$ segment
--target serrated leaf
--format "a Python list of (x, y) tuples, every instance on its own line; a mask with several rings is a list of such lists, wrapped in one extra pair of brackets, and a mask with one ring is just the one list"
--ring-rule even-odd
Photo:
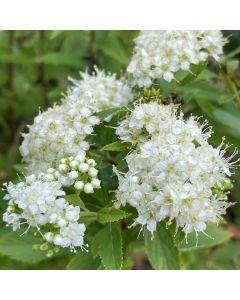
[(198, 250), (198, 249), (210, 247), (218, 245), (223, 243), (229, 240), (232, 236), (230, 232), (218, 227), (217, 226), (213, 224), (209, 224), (206, 230), (207, 235), (211, 236), (209, 237), (207, 236), (202, 233), (198, 233), (198, 243), (197, 241), (195, 232), (188, 235), (187, 240), (188, 241), (184, 240), (179, 249), (181, 251), (187, 251)]
[(91, 249), (92, 254), (95, 259), (98, 255), (99, 257), (99, 250), (101, 242), (101, 231), (99, 231), (93, 238), (92, 240)]
[(119, 209), (117, 209), (113, 207), (109, 208), (105, 208), (99, 211), (97, 216), (97, 220), (101, 223), (109, 223), (117, 221), (128, 217), (131, 214), (126, 213), (126, 212)]
[(102, 262), (106, 269), (111, 270), (116, 270), (121, 269), (122, 263), (122, 242), (121, 233), (119, 227), (119, 225), (115, 223), (110, 223), (102, 229), (97, 235), (97, 239), (95, 241), (95, 251), (98, 247), (98, 254), (100, 257)]
[(47, 252), (38, 250), (36, 251), (32, 249), (33, 245), (39, 243), (39, 240), (29, 233), (24, 235), (20, 237), (20, 236), (19, 232), (9, 232), (0, 236), (0, 254), (5, 255), (11, 258), (12, 259), (24, 262), (31, 263), (37, 262), (42, 260), (47, 259), (46, 253)]
[(165, 223), (161, 223), (157, 225), (156, 231), (154, 234), (154, 238), (152, 239), (151, 233), (146, 229), (144, 242), (147, 255), (151, 264), (154, 269), (163, 270), (171, 270), (180, 269), (179, 260), (179, 256), (178, 249), (174, 245), (173, 239), (169, 231), (165, 227)]
[(102, 150), (109, 151), (123, 151), (127, 150), (127, 148), (131, 145), (130, 143), (122, 142), (116, 141), (118, 142), (114, 142), (110, 144), (106, 145), (102, 148)]
[(92, 252), (88, 252), (84, 251), (77, 254), (74, 257), (68, 264), (66, 267), (67, 270), (97, 270), (101, 263), (99, 258), (96, 258), (94, 259), (91, 253)]

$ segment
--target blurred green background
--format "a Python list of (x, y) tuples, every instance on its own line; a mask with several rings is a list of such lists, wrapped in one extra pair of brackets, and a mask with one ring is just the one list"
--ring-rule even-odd
[[(65, 92), (68, 84), (68, 76), (80, 79), (79, 72), (87, 69), (91, 73), (94, 65), (111, 72), (124, 72), (131, 58), (133, 47), (133, 39), (138, 35), (138, 31), (0, 31), (0, 184), (10, 180), (14, 180), (23, 169), (18, 148), (21, 141), (21, 132), (26, 130), (26, 125), (32, 123), (34, 118), (38, 113), (40, 107), (42, 111), (61, 99), (61, 93)], [(240, 31), (224, 31), (224, 35), (229, 37), (229, 42), (225, 47), (225, 54), (222, 67), (210, 63), (207, 70), (203, 71), (198, 79), (179, 89), (178, 93), (184, 101), (184, 110), (186, 114), (193, 113), (207, 118), (214, 129), (212, 144), (219, 144), (223, 135), (232, 146), (229, 150), (231, 152), (236, 146), (240, 151), (240, 75), (239, 64), (240, 42)], [(240, 269), (240, 208), (239, 204), (240, 192), (240, 171), (236, 169), (234, 177), (234, 188), (230, 196), (230, 200), (238, 203), (228, 211), (225, 227), (232, 235), (231, 239), (220, 246), (197, 250), (188, 253), (184, 252), (182, 256), (184, 263), (182, 268), (191, 269)], [(41, 254), (33, 263), (29, 257), (31, 257), (31, 250), (23, 237), (20, 241), (16, 238), (16, 234), (5, 236), (6, 229), (0, 220), (0, 269), (63, 269), (69, 260), (67, 256), (44, 260)], [(148, 268), (145, 255), (134, 257), (134, 268)], [(4, 192), (0, 191), (0, 218), (6, 204), (2, 199)], [(168, 94), (169, 88), (167, 84), (162, 83), (160, 86), (162, 94)], [(19, 259), (17, 252), (18, 246), (25, 254)]]

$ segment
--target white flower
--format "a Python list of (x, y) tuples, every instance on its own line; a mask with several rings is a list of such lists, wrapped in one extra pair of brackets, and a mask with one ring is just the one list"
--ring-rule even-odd
[(84, 244), (84, 234), (86, 229), (84, 224), (80, 224), (76, 222), (75, 223), (71, 223), (67, 226), (65, 227), (60, 229), (60, 236), (62, 240), (61, 239), (60, 246), (63, 247), (70, 247), (73, 252), (77, 252), (75, 251), (75, 247), (79, 247), (83, 248)]
[[(38, 174), (37, 178), (43, 181), (58, 181), (64, 186), (72, 186), (72, 184), (77, 191), (83, 190), (87, 193), (93, 193), (95, 188), (100, 188), (100, 182), (97, 178), (98, 172), (99, 171), (95, 168), (91, 166), (95, 165), (96, 167), (96, 163), (94, 159), (89, 159), (85, 154), (81, 153), (75, 157), (67, 157), (59, 161), (64, 162), (59, 164), (60, 165), (56, 165), (56, 169), (51, 168), (51, 174), (47, 173)], [(92, 181), (95, 183), (92, 185)]]
[(222, 144), (216, 149), (207, 142), (212, 132), (206, 129), (206, 121), (201, 126), (197, 118), (191, 117), (185, 120), (181, 112), (177, 113), (172, 105), (160, 105), (155, 102), (150, 103), (137, 105), (131, 113), (120, 125), (117, 132), (122, 140), (132, 142), (135, 148), (126, 158), (129, 170), (126, 174), (121, 174), (116, 170), (119, 180), (119, 187), (116, 193), (116, 206), (120, 207), (129, 204), (137, 209), (139, 215), (135, 222), (147, 227), (152, 233), (155, 229), (156, 223), (166, 219), (170, 224), (174, 219), (177, 225), (187, 234), (193, 231), (204, 231), (208, 222), (218, 223), (222, 215), (231, 204), (226, 202), (226, 190), (232, 187), (228, 178), (231, 174), (230, 169), (232, 165), (229, 158), (224, 157), (226, 150)]
[(80, 207), (76, 206), (70, 205), (65, 198), (65, 194), (59, 181), (43, 181), (36, 179), (30, 183), (28, 182), (21, 182), (15, 185), (11, 182), (5, 185), (8, 193), (3, 199), (8, 200), (8, 207), (3, 216), (3, 221), (7, 223), (13, 227), (13, 230), (19, 229), (21, 225), (27, 223), (28, 227), (27, 232), (30, 227), (36, 228), (37, 230), (48, 243), (52, 243), (61, 247), (70, 247), (71, 251), (75, 251), (75, 247), (83, 247), (84, 242), (83, 239), (86, 225), (78, 223), (80, 215)]
[[(86, 136), (92, 133), (95, 125), (99, 123), (99, 118), (91, 115), (92, 111), (85, 105), (83, 100), (83, 103), (77, 102), (67, 102), (60, 106), (55, 105), (53, 108), (49, 108), (46, 112), (39, 114), (34, 120), (33, 125), (29, 126), (29, 132), (23, 135), (24, 139), (20, 148), (23, 159), (28, 165), (28, 170), (29, 174), (33, 173), (38, 174), (43, 171), (45, 171), (50, 167), (55, 167), (57, 162), (62, 158), (73, 155), (80, 155), (89, 149), (89, 145), (85, 140)], [(62, 171), (64, 168), (64, 162), (60, 167)]]
[[(93, 193), (95, 188), (100, 188), (100, 182), (97, 178), (98, 171), (93, 166), (97, 165), (94, 159), (89, 159), (84, 152), (75, 157), (74, 156), (61, 159), (59, 164), (55, 168), (49, 168), (46, 173), (40, 173), (38, 176), (34, 175), (27, 176), (25, 181), (17, 184), (10, 183), (5, 185), (7, 193), (4, 199), (8, 201), (8, 206), (6, 211), (3, 215), (3, 221), (12, 226), (14, 231), (20, 228), (21, 224), (28, 224), (28, 229), (32, 227), (36, 228), (47, 242), (62, 247), (70, 247), (71, 251), (75, 251), (75, 247), (83, 247), (83, 238), (85, 230), (84, 224), (79, 224), (80, 210), (79, 206), (70, 205), (66, 199), (62, 186), (73, 186), (78, 191), (82, 190), (86, 193)], [(79, 165), (84, 163), (88, 166), (89, 173), (79, 171)]]
[(95, 71), (91, 76), (86, 72), (84, 73), (80, 73), (82, 77), (82, 80), (72, 80), (74, 86), (70, 87), (67, 93), (66, 98), (62, 101), (67, 102), (73, 102), (86, 103), (86, 99), (90, 99), (88, 101), (91, 107), (93, 112), (95, 112), (109, 108), (122, 106), (126, 106), (129, 102), (133, 100), (133, 93), (130, 87), (127, 82), (124, 78), (116, 79), (116, 74), (105, 74), (105, 72), (98, 70), (95, 66)]
[(178, 70), (184, 70), (189, 71), (192, 64), (198, 64), (208, 59), (208, 57), (212, 57), (219, 62), (220, 56), (223, 52), (223, 47), (226, 42), (222, 35), (221, 31), (176, 31), (167, 30), (163, 31), (142, 31), (139, 36), (135, 41), (135, 47), (133, 56), (127, 70), (134, 78), (134, 83), (141, 87), (149, 87), (154, 79), (162, 78), (170, 83), (175, 78), (174, 75)]

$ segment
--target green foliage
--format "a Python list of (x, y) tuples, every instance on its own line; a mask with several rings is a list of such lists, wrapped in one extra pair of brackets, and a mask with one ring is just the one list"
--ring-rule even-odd
[(75, 255), (71, 261), (70, 261), (66, 267), (66, 269), (71, 270), (96, 270), (100, 265), (100, 259), (98, 258), (95, 259), (93, 258), (91, 253), (89, 252), (84, 251)]
[(222, 229), (213, 224), (209, 224), (206, 230), (206, 234), (202, 233), (198, 233), (198, 238), (195, 233), (188, 234), (187, 241), (186, 238), (180, 246), (180, 250), (183, 251), (188, 251), (197, 250), (201, 248), (203, 248), (215, 246), (223, 243), (228, 241), (232, 236), (232, 234), (228, 231)]
[(98, 214), (97, 215), (97, 220), (101, 223), (109, 223), (118, 221), (122, 219), (124, 219), (130, 216), (130, 214), (125, 212), (125, 211), (112, 207), (110, 208), (106, 208), (99, 210)]
[(122, 239), (120, 230), (119, 225), (118, 225), (114, 223), (110, 223), (104, 227), (97, 235), (94, 239), (93, 242), (93, 254), (95, 257), (97, 253), (100, 256), (102, 263), (106, 269), (111, 270), (121, 269), (122, 263)]
[[(6, 207), (6, 201), (0, 201), (0, 269), (67, 269), (71, 270), (94, 269), (136, 269), (135, 256), (145, 255), (140, 268), (169, 269), (240, 269), (240, 244), (237, 238), (232, 241), (233, 236), (228, 229), (209, 224), (206, 232), (210, 237), (203, 234), (198, 234), (198, 243), (195, 233), (189, 234), (186, 241), (180, 229), (175, 235), (175, 225), (166, 229), (166, 223), (159, 224), (153, 238), (147, 229), (141, 236), (139, 226), (129, 228), (136, 217), (136, 211), (128, 206), (118, 209), (112, 207), (115, 196), (114, 191), (118, 184), (117, 178), (111, 169), (114, 164), (120, 172), (128, 171), (124, 157), (130, 148), (128, 143), (119, 142), (114, 129), (128, 112), (130, 108), (122, 107), (107, 109), (96, 114), (101, 120), (101, 125), (95, 127), (94, 134), (89, 137), (89, 141), (92, 146), (88, 154), (97, 161), (102, 188), (89, 195), (82, 193), (78, 195), (69, 189), (67, 198), (68, 202), (81, 207), (81, 221), (87, 225), (86, 238), (88, 245), (88, 252), (79, 250), (75, 255), (65, 249), (48, 258), (45, 251), (33, 250), (33, 246), (39, 242), (39, 238), (34, 237), (31, 230), (21, 237), (19, 232), (13, 232), (3, 226), (2, 215)], [(22, 164), (18, 149), (21, 138), (20, 132), (27, 132), (26, 125), (32, 123), (40, 108), (42, 112), (55, 103), (60, 103), (61, 94), (66, 92), (69, 77), (80, 79), (79, 74), (87, 69), (92, 73), (94, 65), (111, 72), (117, 72), (119, 77), (124, 73), (132, 55), (133, 39), (138, 35), (137, 31), (61, 31), (0, 31), (0, 182), (15, 181), (25, 172), (25, 166)], [(191, 67), (191, 73), (181, 72), (177, 75), (178, 82), (169, 83), (160, 79), (153, 88), (144, 91), (144, 97), (150, 99), (160, 94), (170, 101), (182, 102), (183, 112), (207, 118), (213, 129), (211, 141), (214, 145), (219, 145), (223, 135), (232, 146), (228, 150), (230, 155), (234, 147), (240, 148), (240, 102), (239, 37), (233, 31), (221, 66), (211, 63)], [(239, 205), (234, 205), (225, 219), (236, 227), (235, 231), (239, 231), (240, 221), (240, 212)], [(240, 174), (237, 170), (234, 175), (234, 189), (229, 196), (232, 202), (238, 202), (240, 190)], [(0, 190), (1, 200), (5, 192)]]
[(164, 223), (159, 223), (153, 237), (150, 232), (146, 230), (144, 234), (146, 235), (144, 240), (146, 252), (151, 264), (155, 269), (162, 270), (167, 270), (171, 269), (172, 270), (179, 269), (180, 267), (178, 249), (174, 245), (173, 239), (169, 231)]
[(12, 232), (8, 232), (4, 234), (1, 234), (0, 243), (0, 254), (5, 255), (11, 258), (12, 259), (17, 260), (23, 262), (36, 262), (47, 259), (46, 254), (46, 252), (42, 251), (33, 250), (33, 245), (39, 243), (39, 239), (34, 237), (32, 234), (25, 234), (22, 236), (20, 236), (20, 233)]
[(131, 145), (130, 143), (118, 142), (114, 142), (112, 143), (107, 145), (102, 148), (102, 150), (109, 151), (123, 151), (127, 150), (127, 148)]

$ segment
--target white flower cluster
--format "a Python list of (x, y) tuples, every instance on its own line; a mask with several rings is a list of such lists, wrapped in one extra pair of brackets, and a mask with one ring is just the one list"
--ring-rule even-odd
[(20, 147), (20, 151), (23, 157), (23, 160), (28, 163), (28, 174), (44, 172), (50, 167), (55, 167), (57, 162), (62, 158), (68, 156), (77, 155), (81, 150), (85, 151), (89, 149), (89, 145), (85, 140), (86, 136), (93, 132), (93, 126), (99, 123), (99, 118), (92, 115), (91, 107), (89, 107), (83, 103), (79, 102), (67, 102), (62, 105), (57, 105), (38, 115), (34, 120), (33, 125), (29, 126), (29, 131), (27, 134), (23, 134), (24, 139)]
[(86, 193), (92, 193), (95, 188), (100, 188), (100, 182), (97, 178), (98, 171), (94, 167), (96, 164), (94, 160), (85, 157), (85, 153), (82, 153), (74, 158), (70, 157), (62, 160), (57, 169), (50, 168), (46, 173), (41, 173), (37, 176), (33, 175), (27, 176), (25, 182), (21, 182), (17, 184), (10, 183), (5, 185), (8, 193), (4, 199), (9, 201), (7, 209), (3, 216), (3, 220), (7, 223), (12, 226), (14, 231), (20, 228), (20, 224), (28, 224), (28, 228), (35, 227), (46, 241), (60, 247), (70, 247), (71, 251), (75, 251), (75, 247), (83, 247), (84, 243), (83, 239), (86, 225), (78, 223), (80, 215), (80, 207), (71, 205), (66, 201), (65, 193), (62, 187), (73, 185), (77, 191), (83, 190)]
[[(41, 234), (45, 240), (58, 246), (63, 247), (70, 247), (71, 251), (76, 247), (83, 247), (83, 238), (85, 230), (85, 224), (79, 224), (78, 221), (80, 214), (80, 207), (71, 205), (69, 205), (65, 198), (65, 193), (62, 189), (61, 183), (56, 181), (50, 182), (44, 182), (33, 177), (30, 176), (26, 178), (26, 182), (21, 182), (16, 185), (10, 182), (6, 187), (8, 194), (3, 198), (9, 201), (9, 206), (3, 216), (4, 221), (13, 226), (13, 230), (19, 229), (21, 224), (28, 224), (28, 229), (31, 227), (35, 227)], [(44, 233), (48, 227), (49, 232)]]
[(125, 78), (117, 79), (115, 74), (107, 74), (103, 71), (98, 70), (95, 66), (95, 71), (91, 76), (87, 72), (81, 73), (82, 79), (80, 80), (75, 80), (71, 79), (74, 85), (69, 89), (66, 97), (64, 101), (80, 102), (84, 103), (85, 99), (89, 98), (92, 107), (94, 112), (100, 111), (109, 108), (125, 106), (133, 100), (133, 93), (128, 83)]
[(88, 158), (86, 157), (86, 153), (83, 151), (75, 157), (70, 157), (61, 159), (59, 164), (56, 169), (52, 168), (49, 168), (46, 173), (40, 173), (38, 176), (39, 179), (45, 181), (58, 181), (65, 187), (69, 186), (73, 186), (78, 191), (83, 191), (88, 194), (93, 193), (95, 188), (96, 189), (100, 188), (100, 181), (97, 177), (98, 171), (95, 167), (96, 163), (94, 159)]
[(152, 80), (162, 78), (170, 83), (174, 78), (174, 73), (180, 70), (190, 71), (191, 64), (198, 64), (208, 59), (208, 57), (212, 57), (219, 62), (220, 56), (223, 52), (223, 47), (226, 42), (222, 35), (221, 31), (172, 31), (165, 30), (163, 31), (142, 31), (140, 35), (135, 41), (136, 45), (134, 50), (134, 54), (127, 70), (131, 74), (133, 75), (135, 84), (141, 87), (148, 87), (152, 85)]
[(174, 220), (177, 226), (182, 228), (185, 234), (205, 231), (207, 222), (217, 223), (226, 210), (231, 204), (226, 202), (226, 189), (230, 188), (231, 184), (228, 178), (231, 174), (230, 169), (231, 165), (230, 158), (224, 158), (226, 148), (222, 149), (223, 143), (217, 148), (213, 148), (208, 142), (211, 132), (206, 127), (207, 122), (200, 126), (199, 120), (193, 117), (184, 120), (182, 112), (178, 114), (173, 105), (161, 105), (154, 102), (137, 105), (128, 117), (122, 121), (117, 129), (117, 133), (123, 141), (131, 142), (136, 147), (126, 158), (129, 170), (126, 174), (121, 174), (116, 170), (119, 180), (119, 187), (117, 192), (115, 206), (120, 207), (129, 204), (137, 209), (138, 215), (135, 223), (145, 226), (153, 233), (158, 222), (166, 219), (170, 223)]

